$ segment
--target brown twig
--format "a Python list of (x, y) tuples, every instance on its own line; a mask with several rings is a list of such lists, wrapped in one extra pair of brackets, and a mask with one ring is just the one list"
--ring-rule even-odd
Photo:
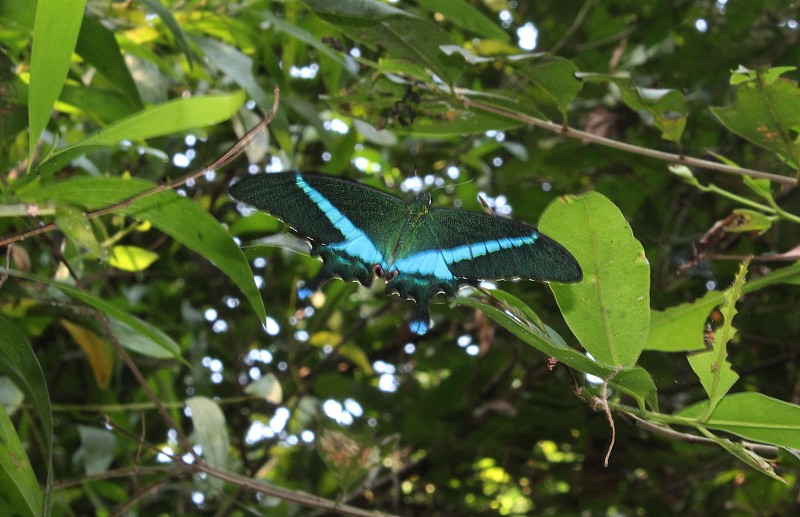
[(148, 397), (153, 403), (167, 426), (175, 430), (179, 442), (184, 450), (192, 454), (197, 462), (203, 462), (202, 458), (195, 452), (188, 439), (155, 394), (151, 387), (138, 368), (135, 363), (116, 337), (109, 324), (106, 316), (98, 313), (97, 320), (103, 328), (106, 335), (111, 342), (121, 359), (133, 374)]
[[(257, 125), (238, 141), (225, 153), (211, 164), (190, 173), (174, 181), (156, 186), (143, 192), (113, 204), (96, 210), (84, 212), (84, 216), (88, 219), (93, 219), (128, 207), (135, 202), (163, 191), (174, 189), (208, 172), (223, 167), (239, 156), (259, 133), (272, 121), (279, 107), (279, 90), (276, 86), (274, 93), (274, 100), (272, 111)], [(53, 222), (38, 228), (2, 239), (0, 239), (0, 246), (6, 245), (32, 237), (37, 235), (55, 230), (57, 226)]]
[(331, 511), (338, 514), (356, 517), (400, 517), (395, 515), (377, 511), (371, 511), (351, 506), (335, 501), (316, 496), (302, 491), (288, 489), (212, 467), (204, 463), (187, 463), (178, 455), (172, 455), (147, 442), (143, 441), (108, 418), (107, 416), (104, 423), (124, 436), (142, 445), (155, 453), (169, 457), (179, 469), (200, 472), (250, 491), (260, 493), (305, 506)]
[(661, 160), (676, 164), (681, 164), (694, 167), (751, 177), (765, 179), (789, 186), (797, 186), (799, 181), (795, 178), (751, 169), (732, 166), (725, 164), (677, 154), (659, 151), (622, 142), (583, 131), (567, 126), (536, 118), (522, 113), (509, 111), (500, 107), (477, 101), (463, 95), (461, 99), (464, 105), (540, 128), (588, 143), (598, 144), (617, 149), (634, 154)]

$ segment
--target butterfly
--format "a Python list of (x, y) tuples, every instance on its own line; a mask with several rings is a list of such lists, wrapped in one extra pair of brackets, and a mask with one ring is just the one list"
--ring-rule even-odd
[(377, 189), (346, 180), (312, 173), (282, 172), (250, 176), (232, 185), (229, 191), (232, 198), (277, 217), (310, 243), (312, 255), (322, 258), (323, 264), (318, 274), (297, 291), (299, 298), (306, 299), (325, 282), (335, 277), (349, 281), (354, 280), (368, 287), (377, 276), (387, 283), (387, 291), (415, 301), (418, 309), (408, 328), (415, 334), (425, 335), (431, 327), (429, 307), (432, 298), (440, 292), (452, 297), (462, 285), (476, 285), (480, 281), (518, 278), (568, 283), (581, 281), (582, 271), (576, 259), (560, 244), (531, 227), (512, 220), (483, 213), (456, 209), (432, 207), (430, 194), (422, 193), (409, 202)]

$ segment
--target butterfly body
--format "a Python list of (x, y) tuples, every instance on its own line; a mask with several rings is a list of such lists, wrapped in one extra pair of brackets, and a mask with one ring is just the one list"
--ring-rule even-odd
[(430, 326), (429, 303), (437, 293), (453, 296), (460, 286), (480, 281), (516, 278), (576, 283), (582, 276), (581, 269), (570, 253), (557, 243), (530, 227), (514, 221), (476, 212), (432, 207), (430, 195), (424, 192), (408, 202), (376, 189), (345, 180), (309, 173), (288, 172), (256, 175), (243, 179), (231, 187), (230, 192), (233, 198), (278, 217), (311, 243), (312, 254), (321, 257), (323, 265), (317, 276), (298, 291), (300, 298), (307, 298), (324, 282), (335, 277), (356, 281), (368, 287), (377, 276), (386, 282), (388, 291), (413, 300), (417, 303), (417, 314), (409, 326), (415, 334), (425, 334)]

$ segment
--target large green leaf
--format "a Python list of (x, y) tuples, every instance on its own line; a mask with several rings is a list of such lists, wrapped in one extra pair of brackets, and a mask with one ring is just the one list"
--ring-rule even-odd
[[(800, 406), (776, 399), (759, 393), (746, 392), (729, 395), (721, 399), (711, 415), (704, 423), (709, 427), (732, 433), (744, 438), (800, 450)], [(707, 411), (708, 401), (689, 406), (676, 415), (691, 418), (699, 418)]]
[[(22, 332), (12, 323), (0, 314), (0, 371), (9, 377), (23, 393), (37, 416), (42, 428), (45, 465), (48, 475), (46, 487), (48, 502), (52, 487), (52, 465), (53, 425), (51, 405), (43, 372), (37, 358)], [(37, 482), (25, 472), (27, 459), (13, 443), (18, 440), (12, 426), (9, 434), (4, 428), (0, 433), (7, 448), (4, 452), (16, 454), (15, 458), (3, 458), (0, 465), (7, 476), (20, 476), (13, 480), (13, 488), (5, 483), (1, 484), (7, 489), (6, 496), (11, 498), (11, 503), (26, 514), (36, 515), (49, 514), (49, 505), (45, 504), (43, 509), (43, 498)], [(3, 468), (9, 459), (18, 467)], [(5, 410), (0, 410), (6, 418)]]
[(61, 155), (68, 153), (71, 159), (80, 154), (76, 149), (85, 151), (100, 146), (114, 146), (125, 140), (139, 141), (159, 136), (168, 135), (215, 124), (228, 119), (240, 108), (245, 99), (245, 91), (238, 91), (231, 94), (178, 99), (140, 111), (115, 123), (71, 147), (58, 152), (40, 164), (36, 171), (42, 177), (52, 174), (56, 169), (48, 165), (54, 160), (62, 164)]
[(550, 284), (569, 327), (585, 348), (600, 363), (614, 367), (633, 367), (643, 349), (649, 328), (649, 294), (650, 276), (649, 265), (641, 245), (635, 238), (625, 218), (616, 206), (600, 193), (590, 193), (580, 196), (562, 196), (550, 204), (540, 218), (540, 229), (566, 247), (577, 259), (583, 270), (583, 280), (575, 284)]
[(577, 68), (571, 61), (560, 57), (539, 54), (528, 57), (527, 55), (511, 57), (508, 61), (514, 65), (519, 74), (528, 79), (554, 102), (565, 118), (570, 104), (582, 89), (583, 83), (576, 78)]
[(792, 69), (786, 67), (770, 71), (758, 72), (741, 69), (734, 74), (731, 81), (737, 84), (735, 103), (732, 107), (711, 107), (711, 111), (722, 123), (726, 128), (760, 146), (780, 155), (794, 168), (800, 168), (800, 146), (796, 133), (800, 125), (800, 89), (795, 81), (779, 78), (780, 74)]
[(435, 0), (418, 0), (418, 4), (429, 11), (440, 13), (448, 21), (459, 27), (468, 30), (485, 37), (495, 39), (506, 42), (510, 40), (508, 32), (504, 30), (494, 21), (484, 15), (472, 5), (462, 0), (449, 0), (445, 1)]
[(447, 33), (432, 23), (389, 5), (372, 0), (303, 0), (319, 16), (347, 34), (351, 38), (373, 48), (381, 47), (386, 49), (389, 57), (404, 59), (420, 65), (450, 84), (455, 80), (461, 68), (459, 62), (442, 53), (439, 46), (455, 43)]
[(530, 346), (568, 366), (602, 379), (611, 379), (610, 383), (637, 400), (642, 409), (646, 403), (653, 407), (657, 407), (656, 388), (652, 379), (646, 371), (638, 367), (628, 368), (621, 370), (610, 367), (592, 359), (582, 352), (567, 345), (560, 336), (548, 327), (540, 323), (538, 318), (521, 300), (501, 291), (491, 291), (503, 305), (492, 304), (473, 296), (471, 291), (464, 289), (459, 292), (455, 300), (458, 304), (478, 309)]
[(129, 70), (124, 61), (120, 48), (112, 31), (107, 28), (95, 16), (86, 16), (83, 21), (76, 45), (76, 51), (122, 93), (128, 102), (129, 111), (136, 111), (144, 107), (137, 88)]
[[(65, 294), (82, 302), (111, 318), (111, 325), (124, 347), (149, 356), (159, 358), (172, 357), (185, 362), (180, 355), (180, 348), (172, 339), (157, 328), (142, 320), (128, 313), (114, 304), (69, 285), (18, 271), (10, 270), (9, 272), (12, 276), (49, 285), (61, 291)], [(134, 340), (121, 340), (132, 330), (142, 337)]]
[[(158, 229), (206, 258), (227, 275), (239, 288), (248, 299), (260, 321), (266, 321), (266, 312), (247, 259), (228, 233), (215, 218), (192, 201), (172, 191), (164, 191), (135, 201), (127, 206), (120, 208), (118, 212), (149, 221)], [(154, 186), (153, 182), (137, 179), (103, 178), (69, 180), (31, 189), (19, 197), (29, 202), (67, 204), (79, 203), (90, 210), (108, 206), (144, 192)]]
[(29, 460), (13, 425), (4, 407), (0, 405), (0, 456), (0, 500), (6, 506), (4, 510), (9, 515), (39, 516), (43, 507), (43, 497)]
[(86, 0), (38, 0), (31, 53), (29, 101), (28, 107), (30, 131), (29, 148), (29, 162), (33, 163), (33, 155), (38, 141), (52, 114), (55, 102), (61, 93), (69, 68), (71, 57), (77, 41), (83, 17)]

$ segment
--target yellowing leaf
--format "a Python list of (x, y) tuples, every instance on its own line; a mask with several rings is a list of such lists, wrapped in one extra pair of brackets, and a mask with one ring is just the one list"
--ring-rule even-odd
[(146, 270), (158, 257), (158, 254), (142, 248), (134, 246), (119, 245), (111, 248), (109, 256), (109, 261), (112, 266), (121, 270), (134, 272)]
[(91, 367), (97, 383), (100, 388), (105, 389), (109, 387), (113, 369), (114, 357), (113, 352), (107, 341), (91, 330), (87, 328), (63, 319), (62, 318), (61, 322), (76, 343), (79, 345), (86, 355)]
[(364, 371), (368, 375), (372, 375), (373, 371), (369, 359), (363, 349), (354, 344), (350, 343), (341, 344), (341, 336), (336, 333), (328, 331), (320, 331), (311, 336), (309, 343), (318, 347), (330, 346), (334, 348), (335, 353), (349, 360)]

